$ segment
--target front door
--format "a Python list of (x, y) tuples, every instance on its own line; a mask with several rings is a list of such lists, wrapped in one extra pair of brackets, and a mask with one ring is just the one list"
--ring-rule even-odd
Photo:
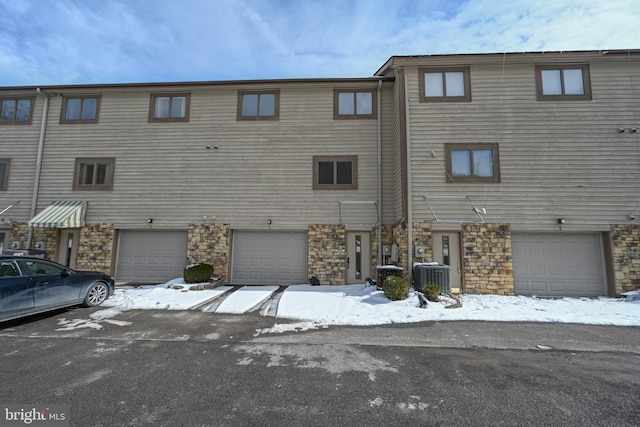
[(365, 283), (365, 279), (371, 275), (370, 235), (370, 231), (355, 231), (353, 232), (347, 232), (347, 284), (356, 284)]
[(79, 245), (79, 236), (80, 234), (78, 229), (64, 229), (60, 231), (60, 242), (57, 262), (72, 269), (76, 269), (76, 258)]
[(432, 232), (433, 246), (433, 260), (438, 263), (450, 266), (450, 271), (451, 289), (453, 293), (459, 293), (461, 285), (461, 267), (460, 244), (460, 237), (458, 232)]

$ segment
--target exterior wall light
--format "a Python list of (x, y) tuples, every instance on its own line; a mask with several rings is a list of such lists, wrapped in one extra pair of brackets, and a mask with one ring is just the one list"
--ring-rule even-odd
[(566, 223), (566, 219), (564, 218), (558, 218), (557, 220), (557, 224), (562, 225)]

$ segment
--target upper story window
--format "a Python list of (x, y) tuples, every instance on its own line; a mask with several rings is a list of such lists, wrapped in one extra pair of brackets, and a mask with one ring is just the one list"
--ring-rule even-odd
[(31, 124), (32, 116), (32, 112), (34, 101), (34, 97), (29, 97), (27, 98), (13, 98), (9, 99), (5, 98), (0, 99), (0, 124)]
[(60, 123), (74, 124), (83, 123), (98, 123), (98, 119), (100, 102), (100, 96), (91, 95), (93, 96), (68, 96), (64, 97)]
[(423, 68), (419, 70), (420, 102), (471, 102), (470, 71), (469, 67), (458, 68)]
[(113, 178), (115, 158), (100, 158), (96, 159), (88, 158), (77, 158), (75, 165), (74, 182), (73, 189), (77, 191), (88, 190), (112, 190), (113, 186)]
[(0, 191), (6, 191), (8, 188), (9, 173), (10, 165), (10, 159), (0, 159)]
[(446, 172), (446, 181), (456, 183), (500, 183), (499, 159), (498, 144), (479, 144), (445, 144)]
[(237, 120), (279, 120), (279, 91), (268, 91), (252, 92), (242, 91), (238, 93), (238, 103)]
[(189, 112), (190, 94), (186, 93), (177, 94), (151, 94), (151, 100), (150, 107), (149, 122), (189, 122)]
[(369, 90), (350, 90), (334, 89), (334, 119), (375, 119), (377, 115), (377, 110), (375, 92), (373, 89)]
[(332, 190), (353, 189), (357, 189), (357, 156), (314, 156), (313, 161), (313, 190), (325, 189)]
[(569, 65), (540, 65), (536, 66), (537, 99), (541, 101), (544, 100), (591, 100), (591, 94), (589, 70), (588, 65), (579, 65), (571, 64)]

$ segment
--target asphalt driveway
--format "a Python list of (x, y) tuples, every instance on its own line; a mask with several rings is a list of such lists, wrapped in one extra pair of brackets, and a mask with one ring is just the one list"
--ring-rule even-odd
[(0, 403), (33, 404), (37, 402), (70, 405), (70, 426), (212, 425), (483, 425), (637, 425), (640, 413), (636, 398), (640, 383), (640, 328), (578, 325), (481, 322), (437, 322), (369, 327), (340, 327), (280, 334), (260, 333), (273, 325), (274, 319), (256, 314), (223, 315), (190, 311), (129, 311), (100, 322), (88, 316), (96, 310), (72, 309), (0, 326)]

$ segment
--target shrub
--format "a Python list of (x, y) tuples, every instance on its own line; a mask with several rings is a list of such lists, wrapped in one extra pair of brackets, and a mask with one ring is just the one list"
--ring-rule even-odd
[(202, 263), (200, 264), (196, 264), (190, 265), (185, 268), (183, 272), (183, 277), (186, 284), (209, 282), (213, 273), (213, 266), (210, 264)]
[(410, 287), (407, 281), (401, 277), (395, 276), (389, 276), (383, 281), (382, 289), (386, 297), (393, 301), (407, 299)]
[(441, 291), (441, 288), (437, 285), (432, 283), (428, 283), (424, 288), (423, 293), (427, 299), (428, 300), (432, 302), (438, 302), (438, 297)]

